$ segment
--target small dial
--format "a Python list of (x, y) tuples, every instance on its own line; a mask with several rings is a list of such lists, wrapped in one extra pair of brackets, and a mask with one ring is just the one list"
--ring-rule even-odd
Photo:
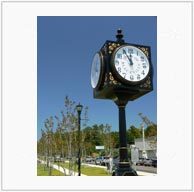
[(146, 55), (138, 48), (134, 46), (129, 45), (125, 45), (118, 48), (113, 54), (111, 63), (112, 63), (113, 70), (120, 80), (123, 80), (128, 83), (137, 83), (144, 80), (148, 75), (150, 71), (150, 64)]
[(98, 88), (100, 85), (102, 79), (103, 71), (103, 58), (101, 53), (99, 52), (97, 52), (94, 56), (92, 63), (91, 70), (91, 84), (92, 88)]

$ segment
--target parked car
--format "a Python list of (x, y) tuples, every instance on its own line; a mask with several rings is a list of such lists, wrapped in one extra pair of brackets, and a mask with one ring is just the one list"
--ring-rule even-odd
[(144, 162), (144, 166), (152, 166), (152, 160), (150, 159), (146, 159)]
[(94, 159), (90, 156), (89, 156), (84, 159), (86, 163), (91, 163), (93, 160)]
[(61, 158), (60, 155), (55, 155), (54, 158), (54, 162), (61, 162)]
[(95, 163), (97, 165), (102, 165), (102, 162), (103, 160), (101, 156), (97, 157), (96, 156)]
[(157, 159), (153, 159), (152, 161), (152, 165), (153, 167), (157, 167)]
[(101, 165), (105, 166), (110, 163), (109, 162), (109, 160), (110, 162), (109, 157), (105, 156), (101, 158), (103, 159), (102, 160)]
[(144, 158), (139, 158), (138, 163), (137, 161), (136, 165), (144, 165), (146, 159)]

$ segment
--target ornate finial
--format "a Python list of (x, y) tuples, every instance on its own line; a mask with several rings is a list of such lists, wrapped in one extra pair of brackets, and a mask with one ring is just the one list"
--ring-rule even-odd
[(118, 28), (116, 37), (118, 42), (124, 42), (123, 38), (122, 40), (123, 36), (122, 31), (123, 30), (119, 29)]

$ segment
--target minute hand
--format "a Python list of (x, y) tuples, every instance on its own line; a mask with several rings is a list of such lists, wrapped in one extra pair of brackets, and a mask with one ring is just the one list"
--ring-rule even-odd
[(124, 53), (127, 57), (130, 63), (130, 65), (133, 65), (133, 62), (131, 58), (131, 56), (130, 54), (130, 58), (127, 54), (125, 50)]

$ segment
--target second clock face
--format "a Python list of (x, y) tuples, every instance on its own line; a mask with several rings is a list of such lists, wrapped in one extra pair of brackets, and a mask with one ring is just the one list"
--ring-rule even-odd
[(112, 58), (112, 62), (111, 60), (113, 70), (118, 78), (121, 80), (123, 80), (127, 83), (137, 83), (143, 81), (148, 75), (150, 71), (150, 64), (146, 55), (138, 48), (134, 46), (127, 45), (119, 47), (115, 52), (114, 51)]
[(91, 73), (91, 82), (92, 88), (98, 88), (100, 85), (102, 79), (103, 73), (103, 59), (101, 54), (99, 53), (101, 52), (97, 52), (94, 57), (92, 62)]

